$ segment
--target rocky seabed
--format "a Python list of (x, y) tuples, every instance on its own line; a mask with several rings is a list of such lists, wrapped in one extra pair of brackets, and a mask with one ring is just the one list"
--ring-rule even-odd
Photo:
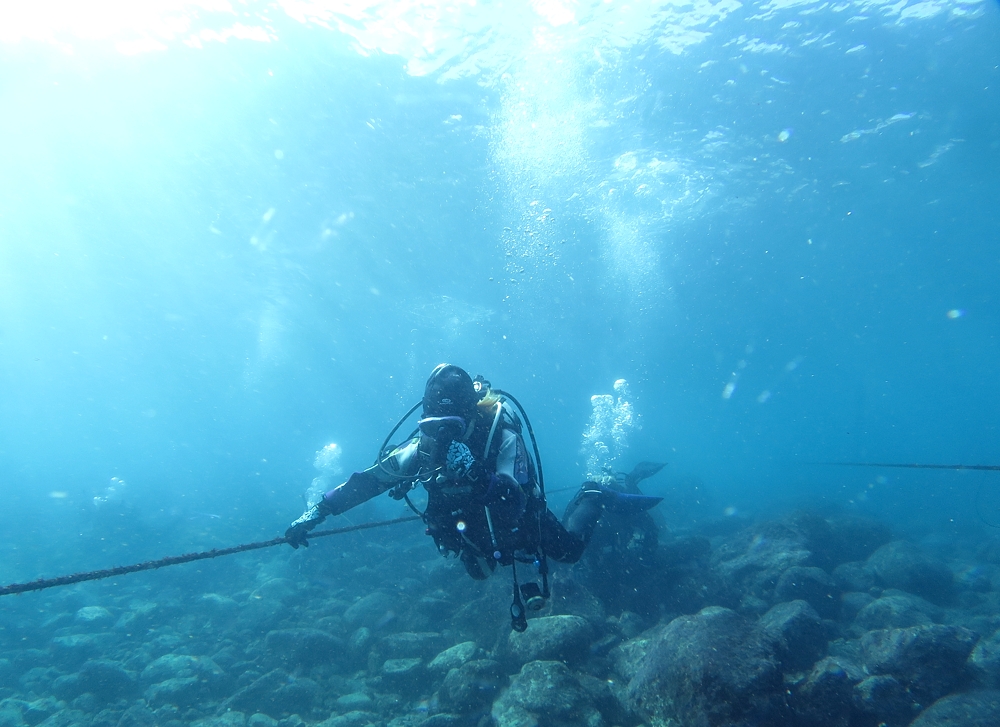
[[(5, 600), (0, 643), (0, 727), (189, 727), (448, 727), (456, 725), (515, 727), (611, 726), (688, 727), (916, 727), (1000, 725), (1000, 573), (989, 543), (974, 553), (907, 541), (872, 521), (797, 513), (776, 521), (729, 523), (682, 535), (661, 536), (656, 552), (633, 564), (624, 555), (620, 565), (643, 574), (642, 589), (631, 585), (626, 573), (597, 573), (593, 562), (553, 569), (553, 598), (521, 634), (509, 631), (509, 572), (484, 583), (471, 583), (454, 563), (437, 558), (427, 543), (352, 541), (352, 551), (327, 543), (303, 552), (281, 551), (215, 565), (216, 579), (174, 577), (138, 576), (112, 584), (90, 584)], [(593, 594), (613, 592), (616, 585), (632, 590), (611, 602)]]

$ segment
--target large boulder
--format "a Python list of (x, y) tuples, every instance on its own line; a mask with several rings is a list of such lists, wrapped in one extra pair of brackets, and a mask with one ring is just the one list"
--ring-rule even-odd
[(313, 680), (306, 678), (294, 678), (281, 669), (275, 669), (254, 680), (223, 702), (222, 709), (250, 713), (261, 712), (276, 719), (294, 713), (303, 713), (308, 712), (319, 693), (319, 687)]
[(912, 722), (911, 727), (996, 727), (1000, 722), (1000, 691), (991, 690), (949, 695), (939, 700), (923, 712)]
[(456, 668), (452, 668), (447, 674), (439, 691), (439, 702), (442, 708), (450, 712), (464, 713), (474, 710), (493, 701), (496, 694), (506, 681), (506, 677), (499, 663), (492, 660), (485, 659), (469, 661)]
[(51, 656), (46, 659), (46, 663), (51, 663), (65, 670), (74, 670), (89, 658), (97, 658), (109, 652), (116, 639), (115, 635), (108, 633), (99, 633), (75, 634), (54, 637), (51, 641)]
[(379, 640), (376, 648), (384, 658), (420, 658), (429, 660), (437, 654), (446, 642), (439, 632), (401, 632), (386, 636)]
[(192, 727), (244, 727), (247, 723), (245, 714), (241, 712), (230, 711), (220, 715), (197, 720), (190, 723)]
[(443, 673), (447, 674), (451, 669), (457, 669), (474, 657), (478, 649), (477, 644), (473, 641), (467, 641), (455, 645), (448, 648), (436, 655), (428, 665), (428, 670), (434, 673)]
[(839, 564), (832, 572), (832, 576), (842, 591), (870, 592), (878, 587), (878, 579), (867, 562), (848, 562)]
[(917, 702), (927, 704), (943, 696), (962, 684), (966, 676), (965, 663), (977, 640), (976, 633), (962, 627), (939, 625), (930, 625), (902, 629), (880, 630), (866, 633), (860, 641), (865, 667), (870, 674), (893, 676), (907, 688)]
[(783, 671), (796, 671), (809, 668), (826, 649), (829, 636), (829, 628), (809, 603), (803, 600), (796, 600), (786, 603), (781, 603), (773, 607), (760, 619), (759, 627), (775, 644)]
[(205, 689), (203, 683), (196, 677), (178, 677), (167, 679), (154, 684), (147, 688), (143, 695), (147, 703), (154, 707), (160, 707), (166, 705), (172, 705), (182, 708), (193, 707), (205, 698)]
[(24, 720), (18, 700), (8, 699), (0, 701), (0, 727), (27, 727), (27, 723)]
[(854, 620), (854, 628), (861, 631), (912, 627), (936, 623), (942, 616), (941, 609), (922, 598), (903, 591), (886, 590), (881, 597), (872, 601), (860, 609)]
[(919, 711), (921, 705), (915, 701), (909, 690), (894, 677), (886, 675), (874, 675), (864, 679), (855, 686), (853, 696), (853, 705), (856, 710), (867, 718), (864, 722), (889, 727), (905, 727)]
[(1000, 631), (996, 631), (988, 637), (981, 639), (970, 655), (968, 663), (969, 670), (978, 682), (986, 687), (995, 688), (1000, 687)]
[(109, 610), (101, 606), (89, 606), (78, 609), (74, 617), (74, 621), (80, 626), (100, 629), (114, 623), (114, 616)]
[(799, 600), (807, 601), (823, 618), (834, 618), (840, 610), (840, 588), (834, 579), (819, 567), (793, 566), (780, 575), (775, 588), (775, 599), (781, 602)]
[(147, 684), (154, 684), (170, 679), (196, 678), (210, 686), (218, 685), (226, 681), (226, 675), (216, 662), (208, 657), (172, 653), (161, 656), (149, 663), (141, 672), (140, 679)]
[(302, 666), (306, 667), (333, 662), (339, 659), (344, 649), (343, 642), (324, 631), (311, 628), (294, 628), (269, 631), (265, 638), (265, 644), (271, 656), (289, 667)]
[(343, 615), (345, 622), (351, 626), (358, 626), (375, 627), (392, 616), (397, 603), (397, 599), (383, 591), (377, 590), (365, 595), (346, 609)]
[(854, 686), (860, 681), (863, 675), (861, 669), (856, 665), (843, 659), (832, 657), (826, 657), (815, 664), (810, 673), (795, 685), (794, 691), (790, 695), (790, 707), (800, 723), (804, 725), (822, 725), (826, 727), (847, 727), (850, 723), (852, 715)]
[(647, 654), (660, 637), (666, 627), (664, 623), (641, 633), (612, 649), (609, 654), (614, 670), (623, 682), (627, 684), (639, 670), (644, 662)]
[(725, 608), (709, 607), (692, 616), (682, 616), (670, 622), (650, 649), (627, 689), (627, 698), (631, 708), (653, 723), (675, 723), (705, 727), (726, 727), (742, 724), (753, 724), (763, 727), (782, 725), (785, 717), (784, 700), (785, 693), (775, 648), (770, 639), (737, 613)]
[(510, 651), (520, 663), (543, 660), (568, 659), (579, 656), (587, 652), (594, 630), (584, 618), (572, 615), (557, 615), (528, 620), (528, 629), (522, 633), (511, 631), (508, 640)]
[(497, 727), (536, 727), (541, 724), (550, 727), (604, 727), (603, 718), (594, 705), (591, 697), (564, 663), (553, 661), (533, 661), (524, 665), (509, 686), (493, 704), (492, 717)]
[(110, 701), (131, 697), (137, 689), (137, 683), (135, 675), (124, 668), (119, 662), (102, 659), (94, 659), (85, 662), (78, 673), (79, 687), (81, 692), (90, 692), (99, 698)]
[(383, 662), (378, 672), (383, 683), (393, 690), (398, 691), (414, 696), (420, 694), (425, 684), (423, 664), (421, 658), (403, 658), (399, 659), (388, 659)]
[(766, 523), (758, 527), (743, 531), (717, 548), (712, 557), (712, 569), (724, 591), (723, 597), (731, 604), (753, 600), (764, 602), (773, 602), (773, 591), (782, 573), (792, 567), (805, 565), (812, 555), (805, 545), (803, 535), (792, 528), (776, 523)]
[(933, 602), (939, 603), (949, 601), (954, 577), (952, 572), (945, 563), (927, 555), (911, 543), (904, 541), (894, 541), (881, 547), (870, 556), (868, 564), (885, 587), (898, 589), (921, 596)]

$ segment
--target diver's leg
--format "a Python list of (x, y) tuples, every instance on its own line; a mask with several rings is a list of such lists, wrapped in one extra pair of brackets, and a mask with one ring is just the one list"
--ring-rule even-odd
[(561, 524), (548, 509), (542, 516), (541, 527), (542, 544), (546, 553), (556, 560), (571, 563), (579, 560), (591, 537), (604, 509), (617, 513), (631, 514), (645, 511), (659, 503), (662, 498), (622, 493), (602, 487), (592, 482), (586, 482), (567, 506)]
[[(559, 562), (574, 563), (578, 561), (582, 555), (593, 530), (593, 526), (589, 526), (589, 532), (575, 533), (568, 530), (556, 517), (551, 511), (546, 510), (541, 517), (541, 545), (546, 555)], [(596, 519), (600, 517), (600, 511), (594, 521), (596, 526)]]

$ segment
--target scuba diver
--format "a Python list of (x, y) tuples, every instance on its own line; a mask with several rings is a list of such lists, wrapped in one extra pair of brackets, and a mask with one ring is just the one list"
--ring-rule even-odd
[[(450, 364), (440, 364), (431, 372), (421, 401), (414, 405), (387, 436), (374, 464), (328, 492), (289, 527), (284, 536), (291, 547), (308, 546), (308, 533), (330, 515), (338, 515), (388, 490), (394, 499), (403, 499), (421, 518), (442, 555), (457, 555), (473, 579), (484, 580), (500, 566), (512, 566), (513, 582), (512, 627), (520, 632), (526, 628), (525, 609), (540, 610), (549, 596), (547, 558), (571, 564), (579, 560), (603, 512), (643, 513), (663, 499), (620, 491), (587, 481), (568, 504), (561, 523), (547, 507), (539, 453), (527, 416), (517, 400), (506, 392), (495, 390), (479, 375), (474, 381), (464, 369)], [(406, 442), (392, 449), (388, 442), (404, 422), (422, 405), (422, 418)], [(518, 584), (516, 563), (534, 563), (542, 580), (541, 588), (534, 582)], [(427, 508), (419, 513), (407, 494), (419, 484), (427, 491)], [(528, 429), (534, 456), (529, 455), (521, 431)]]
[[(657, 596), (664, 590), (663, 575), (668, 570), (659, 551), (659, 527), (651, 512), (621, 513), (607, 511), (597, 524), (577, 574), (591, 592), (612, 609), (619, 611), (631, 611), (647, 617), (654, 614), (661, 599)], [(639, 463), (628, 473), (609, 471), (598, 479), (605, 488), (640, 496), (639, 484), (662, 470), (666, 464), (644, 461)]]

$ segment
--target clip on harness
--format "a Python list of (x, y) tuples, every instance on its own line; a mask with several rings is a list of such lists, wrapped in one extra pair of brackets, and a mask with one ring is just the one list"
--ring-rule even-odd
[[(517, 557), (512, 558), (513, 600), (510, 609), (512, 629), (518, 632), (526, 631), (527, 623), (522, 593), (530, 604), (537, 603), (540, 609), (542, 601), (550, 599), (549, 572), (547, 558), (541, 543), (541, 517), (547, 507), (541, 458), (536, 438), (525, 410), (516, 398), (503, 390), (495, 389), (491, 391), (501, 397), (496, 406), (497, 411), (488, 436), (484, 453), (487, 457), (497, 428), (501, 419), (504, 400), (509, 400), (515, 405), (528, 431), (532, 447), (541, 507), (536, 518), (537, 538), (537, 559), (535, 563), (542, 580), (541, 592), (534, 583), (519, 584), (516, 571)], [(416, 476), (399, 474), (389, 471), (384, 464), (385, 454), (391, 438), (421, 405), (423, 401), (418, 401), (397, 423), (386, 437), (375, 461), (384, 473), (396, 479), (405, 480), (391, 490), (390, 495), (396, 499), (404, 499), (411, 510), (423, 519), (425, 514), (417, 509), (407, 494), (416, 482), (432, 476), (442, 470), (441, 466)], [(498, 562), (501, 557), (489, 508), (484, 506), (487, 522), (494, 551), (493, 556)], [(411, 439), (418, 433), (419, 429), (413, 431), (407, 439)]]

